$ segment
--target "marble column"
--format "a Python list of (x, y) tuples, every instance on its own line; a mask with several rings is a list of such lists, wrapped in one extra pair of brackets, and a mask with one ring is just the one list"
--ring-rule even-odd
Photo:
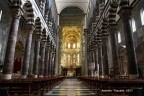
[(52, 41), (50, 42), (49, 55), (48, 68), (48, 74), (50, 78), (51, 75), (51, 67), (52, 55)]
[(51, 56), (52, 54), (51, 59), (51, 64), (50, 62), (51, 66), (51, 73), (50, 71), (52, 77), (53, 75), (54, 63), (54, 49), (53, 51), (54, 46), (53, 44), (52, 49), (52, 51)]
[(98, 43), (98, 57), (99, 69), (99, 74), (100, 78), (104, 78), (104, 73), (103, 62), (102, 49), (102, 43)]
[(87, 51), (87, 65), (88, 73), (88, 77), (90, 75), (89, 66), (90, 58), (89, 60), (90, 57), (88, 49)]
[[(112, 65), (112, 69), (116, 69), (114, 72), (115, 75), (119, 75), (120, 74), (119, 69), (118, 55), (118, 49), (116, 37), (117, 31), (116, 33), (117, 27), (117, 25), (115, 24), (109, 24), (108, 31), (109, 29), (110, 39), (112, 50), (112, 58), (113, 64)], [(112, 72), (112, 74), (113, 74), (113, 73)]]
[(40, 46), (41, 38), (39, 37), (42, 37), (38, 34), (36, 34), (35, 47), (34, 51), (35, 51), (34, 59), (33, 70), (34, 78), (37, 78), (38, 77), (38, 73), (39, 69), (38, 71), (39, 62), (40, 54), (39, 56), (40, 50)]
[(95, 76), (97, 76), (98, 70), (98, 49), (96, 37), (95, 35), (94, 40), (94, 54), (95, 62), (94, 60), (95, 64), (95, 68), (94, 70), (95, 72)]
[(27, 78), (29, 67), (29, 63), (31, 50), (32, 36), (33, 32), (35, 28), (33, 24), (28, 24), (27, 27), (28, 30), (27, 31), (29, 32), (27, 36), (27, 39), (25, 44), (25, 48), (23, 61), (22, 70), (22, 78)]
[(84, 45), (85, 47), (84, 48), (85, 54), (84, 52), (85, 57), (84, 60), (85, 58), (84, 62), (85, 60), (84, 65), (84, 70), (82, 71), (84, 74), (84, 76), (88, 76), (88, 70), (87, 63), (88, 65), (88, 61), (87, 57), (88, 59), (87, 50), (88, 46), (87, 45), (87, 29), (85, 29), (84, 32), (84, 42), (85, 40)]
[(40, 52), (41, 58), (41, 62), (39, 64), (39, 77), (41, 77), (42, 78), (44, 74), (44, 70), (45, 56), (46, 46), (47, 38), (46, 31), (47, 30), (43, 29), (41, 43), (41, 48)]
[(45, 54), (44, 67), (44, 77), (48, 77), (48, 67), (49, 61), (49, 57), (50, 49), (49, 51), (50, 47), (50, 40), (49, 36), (47, 36), (47, 40), (46, 45)]
[(103, 62), (102, 49), (102, 35), (100, 30), (99, 29), (97, 33), (97, 37), (98, 51), (98, 57), (99, 71), (99, 77), (102, 78), (104, 77), (104, 73)]
[(40, 51), (41, 55), (41, 61), (39, 65), (39, 69), (40, 67), (39, 72), (39, 77), (41, 77), (42, 79), (44, 72), (44, 66), (45, 60), (44, 62), (45, 58), (45, 52), (46, 46), (45, 42), (42, 42), (41, 47), (41, 51), (40, 49), (41, 53)]
[(12, 8), (12, 20), (10, 28), (9, 33), (7, 44), (5, 58), (4, 60), (3, 73), (2, 79), (10, 79), (12, 78), (13, 66), (14, 60), (15, 50), (17, 38), (18, 31), (19, 25), (21, 14), (20, 5), (18, 6), (17, 4), (17, 7)]
[(103, 45), (103, 59), (104, 57), (103, 62), (104, 74), (104, 78), (108, 78), (109, 72), (108, 58), (108, 44), (107, 46), (108, 41), (108, 37), (102, 37)]
[(49, 63), (49, 75), (51, 78), (52, 74), (52, 62), (53, 54), (54, 53), (50, 52), (50, 56)]
[(98, 58), (98, 50), (96, 45), (95, 48), (94, 54), (95, 62), (94, 60), (95, 64), (95, 70), (93, 71), (97, 71)]
[(122, 20), (123, 24), (124, 31), (125, 37), (126, 47), (128, 62), (128, 73), (129, 71), (128, 75), (129, 73), (129, 78), (132, 79), (136, 79), (138, 75), (138, 67), (136, 59), (135, 47), (134, 46), (133, 35), (132, 37), (133, 33), (131, 31), (131, 27), (129, 22), (131, 14), (131, 8), (127, 7), (122, 7), (118, 13), (120, 16)]
[(93, 41), (92, 40), (91, 47), (91, 58), (92, 56), (91, 60), (92, 58), (91, 64), (92, 68), (91, 69), (92, 75), (90, 76), (94, 77), (94, 75), (95, 63), (94, 65), (95, 61), (94, 54), (95, 56), (94, 51)]
[(46, 46), (45, 55), (44, 68), (44, 77), (48, 77), (48, 66), (49, 54), (49, 48), (47, 47)]
[(103, 62), (104, 74), (104, 78), (108, 78), (109, 76), (109, 71), (108, 58), (108, 34), (107, 29), (108, 23), (106, 19), (103, 19), (102, 26), (102, 40), (103, 48), (102, 46), (103, 54)]
[(52, 68), (53, 66), (52, 71), (52, 76), (55, 76), (55, 67), (56, 59), (56, 55), (54, 51), (53, 57), (53, 61), (52, 65), (53, 63)]
[(56, 56), (57, 58), (56, 53), (56, 46), (54, 49), (54, 59), (53, 72), (53, 76), (56, 76), (56, 69), (57, 71), (56, 64), (56, 59), (57, 61)]

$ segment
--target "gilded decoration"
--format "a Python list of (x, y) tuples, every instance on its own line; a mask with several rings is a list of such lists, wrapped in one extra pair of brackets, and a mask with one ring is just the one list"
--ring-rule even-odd
[(81, 42), (80, 44), (81, 40), (80, 34), (81, 32), (81, 28), (77, 26), (64, 26), (62, 29), (62, 38), (61, 53), (62, 53), (61, 57), (62, 55), (61, 60), (61, 66), (63, 66), (65, 68), (77, 68), (81, 66), (80, 61), (80, 48), (81, 48), (80, 46)]

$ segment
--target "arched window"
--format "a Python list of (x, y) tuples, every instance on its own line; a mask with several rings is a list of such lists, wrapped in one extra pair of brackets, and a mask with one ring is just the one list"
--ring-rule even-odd
[(69, 42), (68, 44), (68, 48), (72, 47), (71, 46)]
[(2, 14), (2, 10), (0, 10), (0, 21), (1, 23)]
[(133, 17), (130, 21), (131, 29), (132, 27), (132, 32), (135, 32), (136, 30), (136, 26), (134, 18)]
[(73, 47), (74, 48), (76, 48), (76, 44), (74, 42)]
[(121, 35), (119, 31), (118, 32), (118, 43), (121, 43)]
[(141, 21), (142, 25), (144, 25), (144, 9), (141, 9), (140, 11)]

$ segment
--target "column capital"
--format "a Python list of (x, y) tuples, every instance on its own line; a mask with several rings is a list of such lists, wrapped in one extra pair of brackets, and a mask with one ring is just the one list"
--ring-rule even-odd
[[(116, 24), (109, 24), (108, 29), (108, 30), (111, 35), (112, 32), (117, 32), (118, 25), (117, 27), (118, 24), (114, 23)], [(115, 30), (116, 31), (114, 31), (114, 30)]]
[(35, 31), (35, 26), (32, 24), (26, 24), (26, 30), (29, 30), (25, 32), (32, 33), (33, 33), (34, 29)]
[(119, 11), (118, 13), (122, 19), (126, 20), (129, 19), (132, 14), (131, 12), (132, 8), (130, 7), (122, 7)]
[(35, 34), (35, 38), (36, 36), (35, 40), (37, 41), (41, 41), (42, 36), (39, 34)]
[(13, 18), (20, 19), (21, 15), (22, 15), (22, 11), (21, 8), (13, 7), (11, 10), (11, 14)]

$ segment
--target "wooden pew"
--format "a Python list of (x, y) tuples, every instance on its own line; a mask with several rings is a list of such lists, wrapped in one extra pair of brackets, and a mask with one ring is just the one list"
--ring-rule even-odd
[(8, 91), (6, 88), (0, 88), (0, 96), (9, 96)]
[(52, 88), (55, 84), (63, 79), (62, 77), (51, 77), (47, 78), (39, 78), (33, 79), (35, 78), (27, 79), (20, 79), (20, 78), (8, 80), (0, 80), (0, 88), (4, 88), (7, 89), (10, 96), (43, 96), (43, 92), (46, 90), (50, 90), (50, 88)]
[[(106, 93), (110, 92), (113, 93), (120, 93), (124, 92), (125, 94), (125, 92), (129, 94), (130, 93), (134, 94), (132, 92), (136, 90), (137, 91), (141, 90), (142, 91), (143, 91), (142, 95), (143, 93), (144, 95), (144, 80), (132, 80), (124, 79), (126, 80), (118, 79), (102, 79), (104, 78), (99, 79), (92, 77), (94, 78), (86, 77), (78, 77), (78, 79), (88, 84), (88, 87), (92, 90), (97, 89), (95, 90), (97, 94), (98, 93), (103, 92), (103, 90), (104, 90), (108, 91)], [(132, 96), (134, 96), (133, 94)], [(137, 96), (136, 94), (135, 96)]]

